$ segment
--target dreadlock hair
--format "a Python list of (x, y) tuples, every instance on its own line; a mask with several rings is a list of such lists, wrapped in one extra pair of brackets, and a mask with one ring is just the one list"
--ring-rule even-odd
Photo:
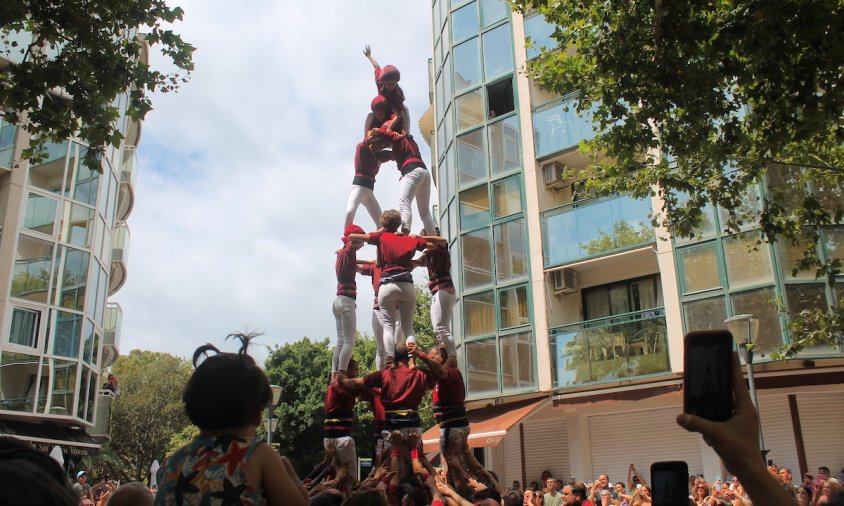
[[(183, 395), (186, 416), (201, 430), (219, 430), (239, 428), (255, 421), (263, 409), (272, 401), (272, 393), (266, 374), (246, 352), (251, 340), (259, 334), (255, 333), (237, 333), (228, 335), (226, 339), (239, 339), (242, 344), (241, 349), (236, 353), (221, 352), (213, 345), (209, 343), (198, 348), (193, 357), (194, 372), (188, 382)], [(210, 352), (216, 352), (213, 356), (208, 357), (197, 366), (199, 359)]]

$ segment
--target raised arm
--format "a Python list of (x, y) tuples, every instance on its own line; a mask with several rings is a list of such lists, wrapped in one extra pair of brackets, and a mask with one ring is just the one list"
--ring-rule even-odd
[(363, 51), (363, 53), (371, 63), (375, 69), (379, 68), (380, 66), (376, 60), (372, 57), (371, 47), (368, 44)]
[(407, 350), (410, 355), (414, 357), (418, 357), (420, 359), (426, 364), (433, 375), (441, 379), (446, 379), (448, 376), (448, 371), (439, 363), (428, 358), (426, 354), (420, 350), (418, 348), (416, 343), (407, 343)]

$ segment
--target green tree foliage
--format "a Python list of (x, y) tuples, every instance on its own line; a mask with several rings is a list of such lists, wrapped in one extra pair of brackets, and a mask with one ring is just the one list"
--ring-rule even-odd
[(161, 461), (168, 451), (172, 450), (171, 441), (175, 435), (185, 432), (190, 423), (185, 414), (181, 396), (192, 371), (190, 363), (181, 358), (164, 353), (139, 350), (132, 350), (128, 355), (119, 357), (112, 367), (112, 372), (118, 379), (122, 393), (112, 403), (110, 427), (111, 440), (103, 448), (103, 454), (92, 460), (91, 469), (115, 479), (128, 480), (142, 480), (147, 478), (149, 468), (153, 460)]
[[(116, 128), (117, 110), (115, 100), (118, 94), (129, 91), (129, 115), (141, 120), (152, 107), (146, 92), (176, 90), (186, 79), (193, 68), (192, 54), (195, 49), (167, 26), (182, 19), (183, 11), (178, 7), (169, 8), (164, 0), (130, 0), (119, 2), (91, 2), (83, 0), (19, 0), (2, 3), (0, 12), (0, 49), (13, 60), (21, 62), (0, 70), (0, 102), (5, 108), (3, 115), (6, 122), (23, 124), (38, 142), (49, 140), (59, 142), (74, 134), (88, 141), (92, 147), (87, 156), (91, 162), (109, 145), (119, 146), (122, 135)], [(146, 32), (142, 38), (153, 48), (159, 47), (172, 64), (171, 70), (156, 70), (137, 58), (144, 43), (136, 35), (137, 27)], [(31, 44), (17, 42), (16, 32), (30, 32), (34, 37)], [(26, 151), (25, 157), (31, 156), (37, 151)]]
[(608, 233), (603, 230), (599, 231), (598, 237), (584, 243), (581, 247), (590, 255), (602, 253), (629, 246), (647, 243), (655, 241), (655, 236), (651, 223), (641, 222), (635, 226), (627, 221), (618, 221), (613, 224), (613, 233)]
[[(529, 65), (529, 72), (543, 88), (574, 97), (574, 106), (581, 114), (591, 110), (597, 136), (581, 143), (581, 152), (593, 157), (593, 165), (566, 176), (586, 180), (586, 191), (593, 195), (628, 193), (641, 199), (658, 193), (666, 204), (654, 221), (679, 237), (695, 236), (707, 204), (717, 204), (729, 216), (721, 228), (733, 233), (748, 221), (761, 229), (765, 241), (786, 241), (804, 247), (804, 256), (794, 268), (812, 268), (831, 285), (841, 272), (841, 260), (818, 256), (819, 228), (842, 222), (844, 175), (844, 73), (844, 57), (840, 35), (844, 30), (844, 4), (835, 0), (785, 0), (774, 2), (744, 0), (705, 2), (692, 1), (636, 0), (617, 3), (514, 0), (514, 9), (539, 12), (557, 27), (554, 36), (562, 49), (546, 51)], [(748, 216), (738, 211), (748, 199), (749, 187), (768, 180), (758, 211)], [(827, 322), (841, 322), (844, 304), (827, 314)], [(797, 336), (797, 341), (809, 345), (820, 334)]]

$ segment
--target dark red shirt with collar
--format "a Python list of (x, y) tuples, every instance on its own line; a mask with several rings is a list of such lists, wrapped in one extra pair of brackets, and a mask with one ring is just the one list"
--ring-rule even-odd
[(335, 438), (339, 437), (350, 436), (353, 423), (354, 407), (356, 400), (355, 393), (338, 383), (333, 383), (328, 387), (324, 403), (324, 412), (325, 416), (324, 427), (325, 437), (330, 437)]
[(369, 188), (374, 189), (375, 180), (380, 168), (380, 163), (376, 156), (365, 142), (361, 142), (356, 145), (355, 160), (355, 175), (353, 179), (353, 184)]
[(378, 301), (378, 292), (380, 284), (381, 270), (375, 263), (370, 264), (366, 264), (358, 266), (358, 272), (363, 275), (371, 277), (374, 294), (374, 302), (373, 309), (377, 310), (380, 309)]
[(436, 247), (426, 250), (423, 254), (421, 259), (426, 265), (428, 272), (429, 282), (428, 286), (432, 294), (436, 293), (440, 289), (454, 289), (454, 285), (450, 273), (451, 262), (449, 252), (447, 248)]
[(337, 295), (343, 295), (355, 299), (356, 297), (356, 283), (355, 278), (357, 270), (356, 267), (356, 250), (351, 247), (351, 240), (342, 247), (337, 253), (335, 267), (337, 282)]
[(417, 410), (425, 392), (431, 388), (433, 383), (432, 375), (429, 371), (420, 369), (410, 369), (406, 364), (398, 362), (395, 368), (373, 372), (363, 378), (364, 386), (371, 388), (381, 388), (381, 398), (385, 411), (400, 409), (408, 409)]
[(434, 376), (435, 383), (432, 396), (434, 418), (443, 428), (452, 427), (465, 427), (469, 424), (464, 404), (466, 395), (464, 382), (460, 370), (455, 367), (443, 367), (447, 374), (445, 378)]
[(377, 245), (377, 263), (380, 267), (382, 271), (382, 276), (388, 273), (403, 272), (411, 272), (413, 268), (412, 261), (416, 251), (423, 251), (426, 247), (426, 241), (420, 237), (402, 236), (398, 236), (391, 232), (372, 232), (367, 243)]
[(417, 144), (411, 136), (407, 135), (401, 135), (394, 132), (389, 134), (392, 139), (392, 156), (396, 163), (397, 167), (403, 176), (418, 167), (427, 169), (422, 158), (421, 153)]
[(375, 421), (376, 431), (380, 431), (384, 424), (386, 418), (384, 406), (381, 400), (381, 392), (380, 388), (367, 388), (358, 394), (359, 400), (369, 403), (371, 407)]

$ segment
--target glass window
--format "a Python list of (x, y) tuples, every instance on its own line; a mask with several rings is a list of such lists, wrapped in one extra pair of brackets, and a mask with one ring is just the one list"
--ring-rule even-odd
[(521, 177), (517, 175), (493, 183), (493, 199), (494, 217), (499, 218), (522, 212), (521, 193)]
[(53, 359), (53, 385), (50, 412), (49, 414), (69, 416), (73, 414), (74, 402), (74, 398), (76, 391), (77, 362)]
[(811, 268), (800, 270), (793, 274), (792, 270), (796, 267), (799, 260), (802, 259), (805, 246), (808, 245), (808, 232), (804, 232), (796, 244), (792, 244), (787, 240), (783, 238), (779, 238), (776, 244), (780, 255), (780, 263), (783, 274), (786, 279), (792, 280), (796, 279), (807, 280), (811, 280), (815, 279), (815, 269)]
[(86, 165), (83, 158), (86, 155), (88, 148), (74, 144), (71, 150), (71, 156), (68, 172), (68, 179), (65, 192), (65, 195), (91, 206), (96, 206), (99, 178), (100, 174)]
[(686, 327), (687, 332), (698, 330), (713, 330), (725, 328), (724, 321), (727, 317), (726, 312), (725, 299), (722, 297), (686, 302), (683, 306), (685, 315)]
[(64, 209), (64, 226), (60, 236), (60, 240), (76, 246), (87, 248), (91, 247), (91, 239), (93, 232), (94, 209), (88, 207), (68, 202), (65, 202)]
[(487, 175), (486, 164), (486, 152), (484, 134), (484, 129), (482, 128), (457, 137), (457, 159), (458, 181), (460, 187), (482, 180), (486, 179)]
[(444, 63), (442, 72), (443, 90), (442, 89), (443, 97), (443, 101), (444, 105), (449, 104), (453, 95), (454, 90), (452, 84), (452, 72), (449, 64), (450, 60), (447, 54), (444, 59)]
[[(744, 193), (739, 206), (735, 211), (736, 220), (742, 223), (738, 230), (744, 231), (757, 228), (760, 214), (762, 209), (762, 201), (759, 192), (759, 187), (754, 185), (747, 188)], [(729, 214), (724, 208), (718, 207), (721, 229), (723, 230), (727, 228), (729, 218)]]
[(84, 340), (82, 358), (86, 363), (90, 364), (92, 360), (92, 355), (96, 352), (93, 348), (94, 342), (94, 336), (95, 336), (93, 323), (90, 319), (86, 318), (84, 324), (83, 336)]
[(521, 389), (535, 386), (536, 380), (534, 366), (532, 336), (531, 332), (526, 332), (500, 337), (500, 351), (502, 374), (502, 387), (504, 391)]
[[(440, 0), (438, 3), (440, 19), (445, 20), (447, 24), (450, 9), (450, 0)], [(447, 25), (443, 33), (443, 37), (447, 37), (449, 31)]]
[(32, 301), (46, 304), (53, 256), (53, 244), (21, 234), (19, 236), (13, 273), (10, 294), (12, 296)]
[(33, 408), (38, 374), (38, 357), (33, 355), (3, 351), (0, 361), (0, 399), (2, 399), (2, 409), (13, 411), (32, 412)]
[(96, 323), (101, 325), (103, 321), (104, 308), (107, 295), (108, 278), (105, 268), (97, 267), (100, 273), (98, 278), (97, 293), (94, 316)]
[(826, 210), (831, 211), (837, 209), (841, 209), (842, 197), (842, 185), (830, 181), (825, 183), (820, 183), (816, 181), (812, 181), (812, 190), (821, 207)]
[(825, 287), (823, 283), (802, 283), (800, 284), (785, 284), (785, 291), (787, 307), (789, 315), (796, 315), (805, 310), (814, 310), (816, 309), (825, 310), (828, 306)]
[(499, 291), (500, 304), (499, 308), (500, 326), (501, 330), (530, 324), (529, 315), (527, 285), (520, 286)]
[(498, 392), (498, 378), (497, 355), (496, 350), (497, 344), (495, 339), (466, 343), (466, 365), (468, 389), (470, 395), (493, 392)]
[(451, 194), (449, 188), (449, 183), (448, 179), (449, 175), (448, 169), (449, 161), (449, 156), (444, 156), (437, 166), (437, 188), (439, 192), (438, 200), (441, 211), (444, 211), (449, 202)]
[(708, 239), (715, 237), (715, 224), (713, 206), (707, 202), (702, 209), (701, 222), (700, 226), (695, 228), (692, 232), (695, 236), (687, 238), (676, 236), (674, 238), (675, 244), (679, 245), (686, 244)]
[(527, 49), (527, 58), (532, 59), (538, 56), (544, 48), (549, 49), (553, 49), (559, 46), (558, 42), (552, 37), (555, 30), (555, 26), (547, 22), (543, 15), (539, 14), (525, 19), (524, 26), (526, 38), (530, 38), (531, 47)]
[(496, 269), (496, 280), (501, 283), (526, 277), (528, 273), (528, 258), (525, 240), (525, 227), (523, 218), (494, 226)]
[(473, 1), (465, 6), (453, 12), (451, 17), (452, 27), (452, 40), (459, 41), (477, 35), (479, 30), (478, 9), (477, 2)]
[(52, 341), (53, 345), (53, 354), (76, 359), (79, 355), (80, 343), (82, 339), (82, 328), (83, 316), (79, 314), (62, 311), (50, 310), (55, 319), (53, 327), (55, 329)]
[(454, 76), (453, 83), (455, 92), (460, 92), (475, 86), (481, 83), (481, 70), (478, 38), (474, 38), (459, 45), (454, 48), (453, 53)]
[(735, 289), (772, 282), (773, 276), (769, 246), (765, 243), (756, 244), (759, 237), (758, 232), (749, 232), (728, 237), (723, 240), (726, 267), (730, 288)]
[(509, 10), (508, 4), (502, 0), (481, 0), (481, 23), (484, 28), (493, 24), (507, 17)]
[(84, 412), (87, 401), (86, 395), (88, 391), (90, 376), (90, 370), (86, 367), (82, 366), (81, 369), (81, 373), (79, 395), (79, 400), (77, 407), (76, 418), (84, 418)]
[(441, 119), (445, 111), (445, 104), (444, 77), (444, 73), (441, 73), (438, 77), (435, 84), (435, 88), (436, 108), (438, 114), (437, 119)]
[(519, 133), (519, 123), (518, 116), (515, 115), (503, 120), (493, 123), (488, 126), (489, 147), (490, 159), (490, 169), (493, 177), (517, 170), (521, 168), (521, 155)]
[(485, 117), (483, 98), (483, 89), (479, 88), (456, 98), (455, 101), (457, 116), (457, 129), (460, 131), (483, 124)]
[(464, 322), (465, 328), (464, 334), (466, 338), (480, 337), (494, 334), (496, 329), (493, 293), (489, 291), (482, 293), (464, 296), (464, 306), (463, 306), (465, 318)]
[(28, 197), (24, 222), (24, 227), (39, 232), (49, 235), (53, 234), (56, 217), (57, 201), (51, 198), (33, 193), (29, 193)]
[(838, 259), (844, 262), (844, 228), (828, 228), (823, 230), (824, 243), (827, 255), (829, 259)]
[(573, 103), (569, 102), (553, 106), (537, 112), (533, 116), (534, 139), (537, 159), (557, 152), (576, 147), (580, 141), (594, 137), (595, 133), (592, 129), (591, 114), (588, 110), (582, 115), (578, 114)]
[(488, 81), (513, 71), (513, 60), (512, 37), (510, 31), (510, 24), (507, 23), (488, 31), (483, 34), (483, 45), (484, 79)]
[(777, 308), (776, 297), (773, 287), (732, 294), (731, 297), (734, 314), (752, 314), (759, 318), (760, 322), (758, 336), (755, 343), (763, 354), (772, 351), (782, 344), (782, 332), (779, 315)]
[(85, 295), (87, 282), (89, 261), (90, 254), (73, 248), (62, 247), (58, 262), (56, 262), (56, 275), (53, 282), (56, 289), (57, 297), (56, 304), (68, 309), (85, 310)]
[(508, 76), (506, 79), (487, 85), (487, 118), (493, 119), (511, 112), (515, 109), (513, 82), (512, 76)]
[(714, 241), (703, 245), (681, 249), (679, 253), (680, 261), (683, 271), (683, 279), (684, 293), (692, 293), (721, 287), (715, 244)]
[(64, 170), (67, 159), (68, 142), (58, 144), (50, 143), (46, 143), (43, 153), (47, 156), (38, 163), (30, 166), (29, 173), (29, 184), (36, 187), (55, 193), (61, 193), (64, 174)]
[(467, 230), (490, 224), (490, 212), (488, 190), (487, 185), (482, 185), (460, 193), (460, 222), (461, 230)]
[[(12, 168), (12, 160), (14, 152), (14, 144), (17, 131), (16, 125), (7, 123), (0, 119), (0, 167)], [(8, 32), (3, 35), (8, 36)]]
[(9, 337), (9, 343), (35, 348), (37, 346), (38, 329), (41, 312), (14, 307), (12, 314), (12, 319)]
[(488, 228), (462, 235), (461, 248), (463, 254), (463, 276), (462, 276), (464, 288), (468, 290), (479, 287), (487, 286), (492, 283), (492, 262), (490, 248), (490, 230)]
[(432, 7), (433, 11), (433, 25), (435, 33), (439, 30), (441, 26), (442, 18), (440, 14), (440, 3), (446, 2), (449, 0), (439, 0), (439, 3), (435, 0)]

